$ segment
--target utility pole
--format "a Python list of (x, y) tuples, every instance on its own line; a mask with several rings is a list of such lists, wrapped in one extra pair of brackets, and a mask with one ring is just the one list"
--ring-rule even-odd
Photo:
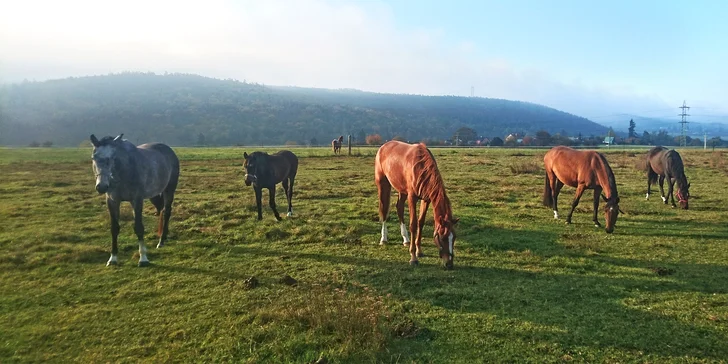
[(686, 109), (688, 110), (691, 108), (687, 106), (685, 100), (683, 104), (681, 107), (678, 107), (683, 111), (677, 116), (681, 116), (681, 132), (680, 145), (684, 147), (686, 144), (687, 131), (688, 125), (687, 116), (691, 116), (690, 115), (686, 113)]
[(707, 150), (707, 132), (704, 132), (704, 150)]

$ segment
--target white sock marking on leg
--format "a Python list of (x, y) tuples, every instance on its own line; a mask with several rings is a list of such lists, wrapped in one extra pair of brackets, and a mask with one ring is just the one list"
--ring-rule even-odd
[(382, 222), (381, 237), (380, 241), (380, 245), (382, 245), (388, 241), (387, 236), (387, 229), (386, 222)]
[(558, 211), (554, 210), (553, 213), (554, 211), (554, 219), (558, 219), (559, 218)]
[(646, 196), (646, 200), (650, 199), (649, 198), (649, 195), (651, 194), (647, 193)]
[(140, 257), (139, 262), (148, 262), (148, 259), (146, 255), (147, 251), (145, 244), (143, 240), (140, 240), (139, 243), (139, 251)]
[(667, 198), (663, 196), (661, 197), (664, 203), (665, 202), (667, 201)]
[(454, 236), (452, 232), (449, 235), (449, 251), (451, 256), (455, 255), (454, 254)]
[(110, 258), (107, 263), (107, 266), (113, 264), (117, 263), (117, 256), (113, 254), (111, 254)]
[(403, 238), (403, 243), (404, 245), (408, 245), (410, 242), (409, 233), (406, 224), (402, 223), (400, 225), (401, 230), (401, 234)]

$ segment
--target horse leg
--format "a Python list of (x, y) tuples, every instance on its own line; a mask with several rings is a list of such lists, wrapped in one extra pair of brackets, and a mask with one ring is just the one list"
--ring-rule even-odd
[(275, 200), (276, 189), (275, 184), (273, 187), (269, 188), (269, 204), (271, 208), (273, 211), (275, 217), (278, 221), (282, 220), (277, 210)]
[(559, 218), (558, 211), (558, 197), (560, 193), (560, 192), (564, 185), (563, 182), (560, 181), (554, 176), (552, 188), (553, 194), (552, 200), (553, 202), (553, 206), (554, 218), (557, 219)]
[(657, 177), (655, 172), (648, 166), (649, 170), (648, 169), (647, 183), (647, 187), (646, 200), (649, 200), (649, 196), (651, 192), (651, 184), (655, 179)]
[(144, 241), (144, 229), (142, 217), (143, 203), (143, 199), (139, 198), (132, 201), (132, 205), (134, 213), (134, 230), (137, 236), (138, 240), (139, 248), (139, 252), (140, 256), (138, 264), (139, 267), (144, 267), (150, 264), (146, 255), (147, 251)]
[(256, 202), (258, 218), (258, 220), (262, 220), (262, 188), (255, 186), (257, 187), (254, 187)]
[(160, 224), (158, 233), (160, 233), (160, 238), (158, 243), (157, 248), (161, 248), (166, 242), (168, 236), (169, 230), (169, 221), (171, 216), (172, 206), (174, 198), (174, 191), (163, 192), (163, 199), (164, 205), (163, 214), (160, 214), (159, 219)]
[[(670, 199), (672, 208), (673, 207), (674, 209), (676, 206), (674, 199), (674, 195), (673, 195), (675, 180), (674, 178), (668, 176), (668, 193), (667, 198)], [(667, 203), (667, 202), (668, 201), (664, 202)]]
[(403, 245), (407, 247), (410, 243), (410, 239), (407, 226), (404, 222), (404, 215), (405, 203), (407, 199), (407, 195), (399, 192), (398, 199), (396, 205), (397, 214), (398, 216), (398, 220), (400, 224), (401, 235), (403, 238)]
[(430, 203), (424, 200), (421, 200), (418, 220), (418, 224), (417, 235), (415, 239), (417, 256), (420, 257), (424, 256), (424, 255), (421, 249), (422, 234), (427, 212)]
[(388, 241), (387, 234), (387, 228), (386, 223), (389, 211), (391, 194), (391, 185), (387, 179), (384, 176), (377, 180), (378, 193), (379, 201), (379, 209), (380, 221), (382, 225), (381, 234), (380, 245), (384, 245)]
[(598, 208), (602, 191), (602, 187), (595, 187), (594, 190), (594, 204), (593, 219), (593, 223), (594, 221), (596, 227), (601, 227), (601, 224), (599, 223), (597, 215), (598, 215)]
[(290, 179), (286, 178), (282, 181), (282, 184), (287, 201), (288, 205), (287, 215), (288, 217), (292, 216), (291, 197), (289, 191), (290, 186), (289, 185), (289, 180)]
[(164, 207), (164, 202), (163, 195), (161, 194), (151, 198), (150, 201), (154, 206), (156, 208), (156, 212), (155, 215), (160, 215), (160, 213)]
[(661, 197), (665, 205), (666, 203), (667, 205), (667, 198), (666, 198), (664, 193), (664, 189), (663, 185), (664, 185), (665, 176), (664, 175), (660, 175), (658, 181), (660, 189)]
[[(416, 237), (417, 231), (416, 203), (417, 198), (413, 194), (409, 194), (407, 197), (410, 219), (410, 235)], [(411, 244), (409, 249), (411, 257), (410, 262), (411, 265), (418, 265), (417, 250), (418, 243), (416, 238), (415, 240), (415, 244)]]
[(580, 199), (585, 189), (585, 185), (581, 184), (580, 183), (577, 187), (576, 194), (574, 199), (572, 203), (571, 209), (567, 217), (566, 222), (567, 224), (571, 224), (571, 219), (574, 211), (579, 202)]
[(117, 258), (118, 250), (118, 236), (120, 229), (119, 223), (120, 209), (119, 203), (113, 200), (107, 196), (107, 206), (109, 213), (111, 225), (110, 226), (111, 235), (112, 239), (111, 254), (110, 258), (107, 263), (107, 266), (112, 265), (116, 265), (118, 262)]

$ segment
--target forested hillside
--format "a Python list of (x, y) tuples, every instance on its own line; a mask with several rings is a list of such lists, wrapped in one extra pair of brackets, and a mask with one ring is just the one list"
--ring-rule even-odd
[(156, 75), (149, 73), (125, 73), (119, 74), (7, 85), (0, 87), (0, 145), (27, 145), (34, 141), (41, 142), (50, 141), (55, 145), (74, 146), (86, 140), (89, 134), (112, 135), (123, 133), (133, 142), (162, 141), (175, 145), (269, 145), (289, 142), (326, 144), (336, 136), (350, 134), (361, 141), (364, 135), (378, 133), (386, 140), (398, 136), (413, 141), (428, 138), (449, 139), (459, 127), (471, 127), (480, 135), (491, 137), (517, 132), (522, 134), (545, 130), (551, 133), (567, 132), (571, 135), (605, 135), (608, 129), (586, 119), (540, 105), (499, 99), (381, 94), (349, 90), (331, 90), (265, 86), (230, 80), (220, 80), (185, 74)]

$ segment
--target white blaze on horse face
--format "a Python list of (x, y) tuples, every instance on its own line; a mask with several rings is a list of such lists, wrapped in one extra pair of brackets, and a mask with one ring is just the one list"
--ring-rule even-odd
[[(110, 166), (109, 163), (113, 155), (113, 147), (107, 145), (96, 148), (93, 153), (93, 165), (96, 176), (96, 185), (103, 184), (107, 184), (110, 182), (108, 180), (111, 174)], [(103, 161), (102, 163), (98, 163), (97, 161)]]
[(554, 215), (554, 219), (558, 219), (559, 218), (558, 211), (555, 210), (553, 211)]
[(403, 238), (403, 245), (408, 245), (410, 242), (409, 233), (406, 224), (402, 223), (400, 225), (401, 230), (401, 234)]
[(448, 237), (449, 245), (450, 258), (451, 260), (454, 254), (454, 236), (452, 232), (451, 232)]
[(382, 222), (381, 237), (380, 241), (380, 245), (383, 245), (388, 241), (387, 236), (387, 229), (386, 222)]

